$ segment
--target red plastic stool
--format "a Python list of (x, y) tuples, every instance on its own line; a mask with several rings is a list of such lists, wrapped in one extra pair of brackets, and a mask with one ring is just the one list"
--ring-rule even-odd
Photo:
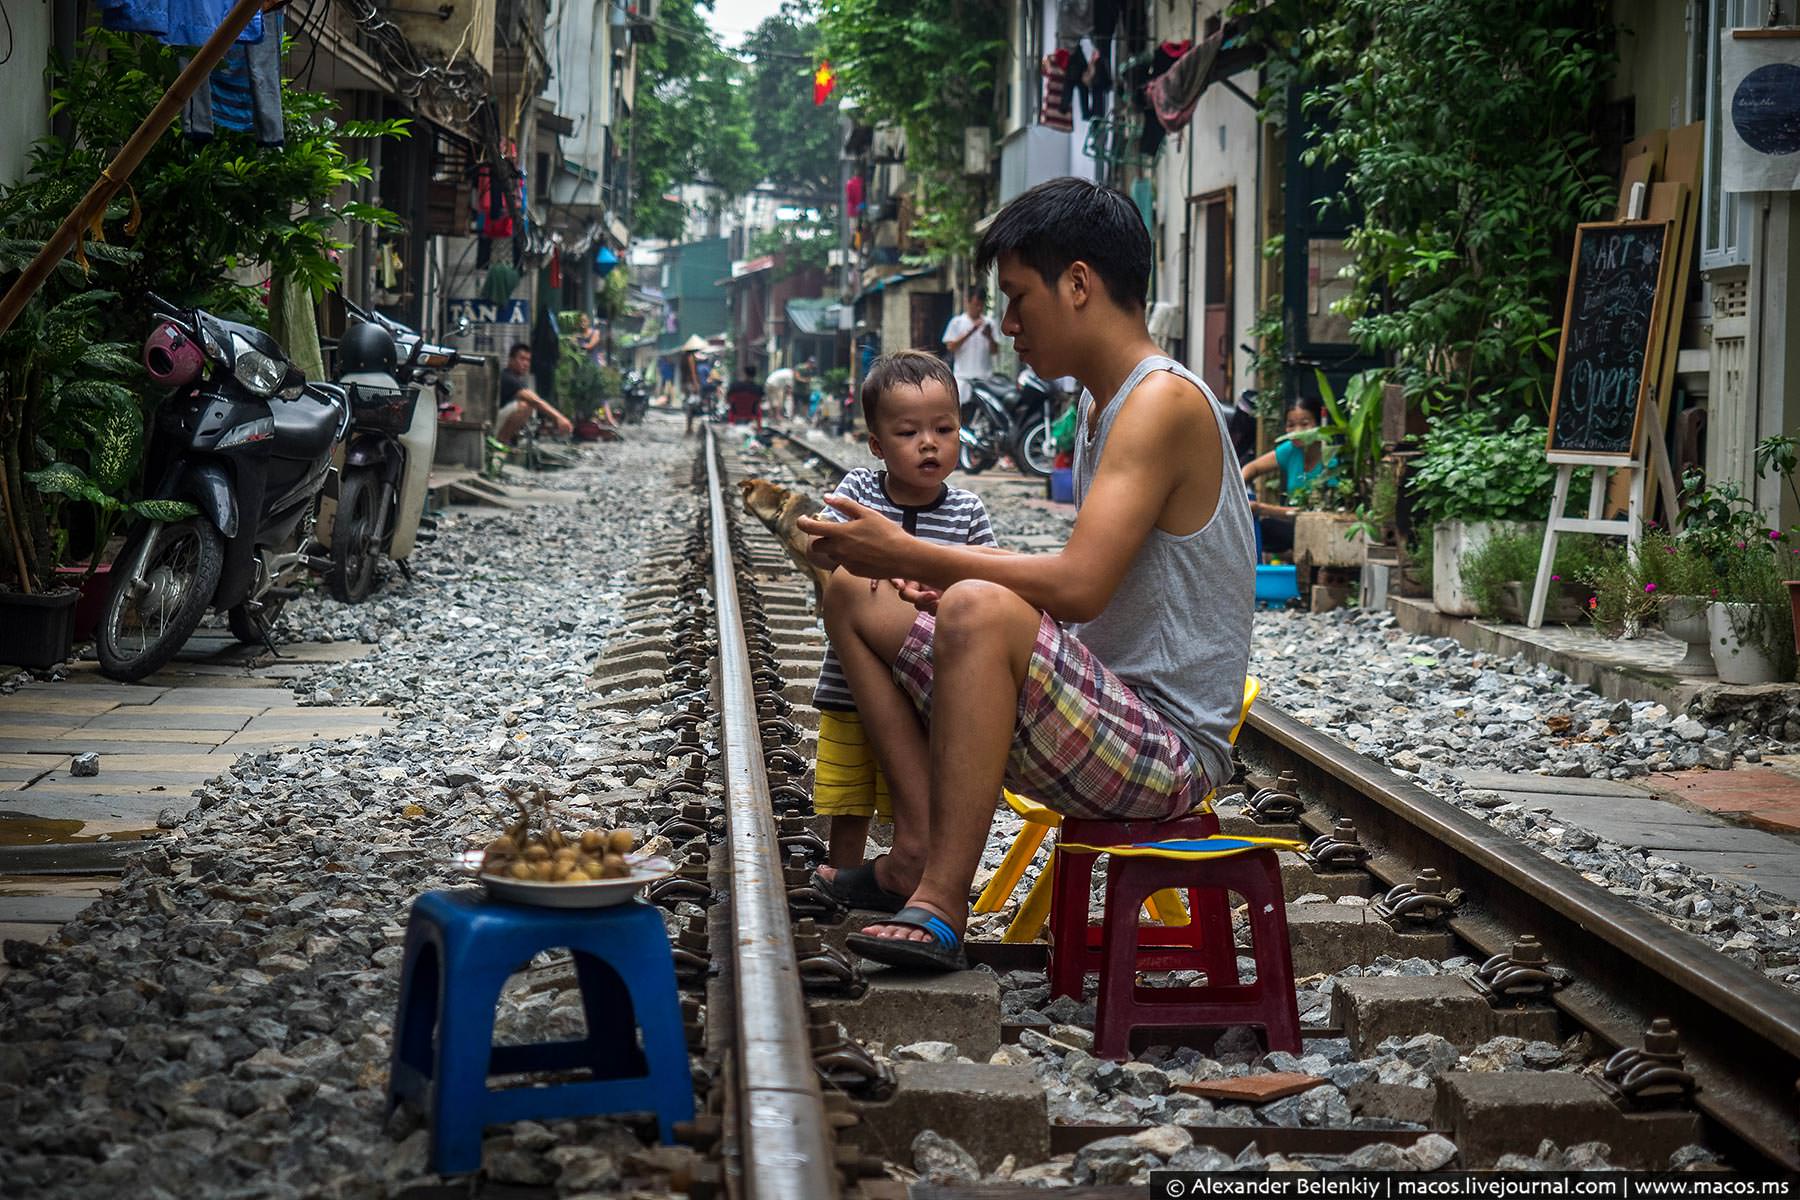
[[(1110, 821), (1065, 817), (1054, 849), (1054, 870), (1047, 972), (1051, 998), (1066, 996), (1082, 999), (1086, 973), (1101, 971), (1105, 941), (1103, 924), (1089, 922), (1091, 878), (1098, 852), (1066, 848), (1064, 843), (1093, 846), (1124, 845), (1173, 839), (1210, 837), (1220, 833), (1219, 817), (1208, 808), (1164, 821)], [(1139, 939), (1138, 970), (1197, 970), (1206, 972), (1209, 981), (1236, 983), (1236, 957), (1226, 896), (1208, 886), (1188, 889), (1189, 924), (1185, 926), (1145, 926)]]
[[(1280, 868), (1275, 849), (1256, 849), (1202, 861), (1112, 854), (1107, 872), (1103, 952), (1095, 1030), (1095, 1056), (1117, 1060), (1128, 1056), (1132, 1031), (1137, 1028), (1256, 1026), (1264, 1030), (1268, 1049), (1300, 1054), (1301, 1038)], [(1152, 894), (1166, 888), (1198, 889), (1208, 897), (1208, 920), (1194, 925), (1211, 924), (1212, 905), (1225, 912), (1230, 890), (1247, 900), (1256, 966), (1255, 982), (1238, 983), (1229, 917), (1225, 917), (1225, 938), (1210, 944), (1228, 948), (1234, 963), (1229, 976), (1208, 974), (1207, 986), (1151, 988), (1137, 986), (1136, 973), (1146, 968), (1140, 934), (1149, 928), (1138, 925), (1138, 907)]]

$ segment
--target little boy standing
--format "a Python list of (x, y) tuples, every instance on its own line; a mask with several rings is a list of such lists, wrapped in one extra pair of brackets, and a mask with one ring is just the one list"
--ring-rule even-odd
[[(859, 467), (845, 476), (833, 493), (853, 500), (901, 525), (906, 533), (927, 541), (957, 545), (991, 546), (996, 543), (983, 504), (977, 495), (944, 483), (958, 459), (960, 422), (956, 381), (943, 361), (923, 351), (905, 350), (875, 359), (861, 387), (860, 403), (871, 452), (886, 465), (882, 472)], [(851, 692), (834, 652), (827, 648), (814, 698), (820, 717), (814, 787), (814, 811), (830, 818), (828, 862), (837, 869), (828, 891), (849, 907), (895, 913), (907, 898), (879, 887), (872, 864), (863, 860), (872, 815), (891, 816), (886, 781), (864, 733)], [(837, 563), (818, 550), (816, 539), (808, 557), (821, 568), (833, 570)], [(819, 519), (843, 521), (837, 511), (827, 507)]]

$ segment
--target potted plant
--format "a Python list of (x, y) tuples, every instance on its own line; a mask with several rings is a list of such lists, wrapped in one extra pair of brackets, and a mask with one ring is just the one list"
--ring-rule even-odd
[(1381, 445), (1381, 413), (1383, 392), (1380, 371), (1366, 371), (1351, 377), (1339, 398), (1323, 373), (1315, 371), (1324, 413), (1319, 427), (1289, 435), (1294, 443), (1322, 442), (1325, 468), (1288, 501), (1303, 510), (1295, 515), (1294, 560), (1316, 567), (1355, 567), (1361, 564), (1370, 534), (1379, 532), (1380, 518), (1372, 509)]
[(1683, 538), (1653, 527), (1639, 543), (1637, 580), (1654, 589), (1657, 619), (1665, 635), (1688, 645), (1684, 658), (1669, 668), (1674, 675), (1702, 676), (1715, 674), (1707, 610), (1718, 590), (1718, 575), (1710, 559), (1694, 538)]
[(1793, 631), (1785, 594), (1786, 540), (1779, 530), (1771, 529), (1750, 500), (1731, 482), (1707, 486), (1697, 472), (1689, 472), (1683, 482), (1683, 540), (1704, 557), (1717, 578), (1707, 612), (1712, 651), (1721, 683), (1754, 684), (1792, 678), (1794, 671)]
[[(1779, 475), (1798, 506), (1800, 506), (1800, 489), (1793, 478), (1800, 463), (1800, 445), (1793, 436), (1775, 435), (1759, 441), (1755, 449), (1755, 462), (1759, 474), (1775, 473)], [(1778, 555), (1783, 561), (1782, 573), (1788, 598), (1790, 619), (1796, 652), (1800, 652), (1800, 578), (1794, 578), (1800, 570), (1800, 524), (1790, 527), (1786, 536), (1772, 538), (1785, 544), (1778, 548)]]
[[(1481, 616), (1523, 623), (1542, 548), (1542, 536), (1535, 531), (1503, 534), (1491, 539), (1459, 564), (1462, 582)], [(1579, 580), (1600, 546), (1594, 535), (1577, 535), (1559, 539), (1546, 610), (1547, 621), (1570, 625), (1584, 618), (1589, 591)]]
[(1494, 432), (1490, 413), (1472, 412), (1441, 422), (1427, 434), (1424, 450), (1408, 475), (1415, 506), (1433, 526), (1433, 600), (1440, 611), (1457, 616), (1475, 616), (1479, 607), (1462, 582), (1462, 566), (1483, 544), (1501, 533), (1523, 533), (1528, 523), (1541, 520), (1548, 508), (1554, 474), (1543, 453), (1544, 428), (1521, 415), (1506, 429)]

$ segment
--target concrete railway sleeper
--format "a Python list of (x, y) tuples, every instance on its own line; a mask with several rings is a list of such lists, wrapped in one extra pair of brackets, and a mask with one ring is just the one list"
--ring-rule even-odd
[[(1044, 945), (991, 939), (1014, 910), (971, 924), (973, 976), (920, 985), (872, 968), (865, 997), (817, 1003), (896, 1066), (897, 1098), (867, 1109), (848, 1137), (934, 1183), (930, 1196), (989, 1195), (1003, 1182), (1127, 1185), (1157, 1166), (1224, 1169), (1287, 1164), (1334, 1167), (1572, 1167), (1794, 1170), (1795, 1030), (1790, 992), (1624, 905), (1567, 869), (1541, 860), (1396, 775), (1260, 702), (1241, 747), (1252, 772), (1225, 831), (1301, 837), (1311, 846), (1282, 862), (1306, 1040), (1303, 1055), (1265, 1054), (1249, 1029), (1140, 1034), (1125, 1064), (1093, 1058), (1090, 997), (1046, 1002)], [(769, 602), (770, 649), (788, 669), (785, 697), (803, 705), (822, 644), (806, 585), (774, 536), (752, 526), (747, 560)], [(844, 468), (808, 442), (780, 435), (764, 457), (723, 456), (729, 472), (823, 492)], [(984, 1099), (974, 1108), (914, 1099), (952, 1075)], [(829, 947), (873, 916), (814, 912), (819, 942)], [(1276, 1087), (1275, 1071), (1315, 1076), (1300, 1094), (1241, 1102)], [(933, 1109), (925, 1124), (909, 1125), (898, 1115), (914, 1107)], [(798, 726), (817, 719), (801, 705), (783, 719)], [(995, 841), (1013, 832), (1003, 808)], [(1190, 982), (1147, 975), (1144, 983)]]

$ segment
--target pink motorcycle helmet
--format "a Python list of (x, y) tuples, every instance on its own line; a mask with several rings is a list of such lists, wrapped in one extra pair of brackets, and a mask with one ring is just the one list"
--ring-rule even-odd
[(189, 385), (200, 377), (204, 368), (204, 356), (199, 346), (174, 324), (163, 321), (147, 338), (142, 351), (142, 363), (152, 378), (164, 387), (177, 388)]

